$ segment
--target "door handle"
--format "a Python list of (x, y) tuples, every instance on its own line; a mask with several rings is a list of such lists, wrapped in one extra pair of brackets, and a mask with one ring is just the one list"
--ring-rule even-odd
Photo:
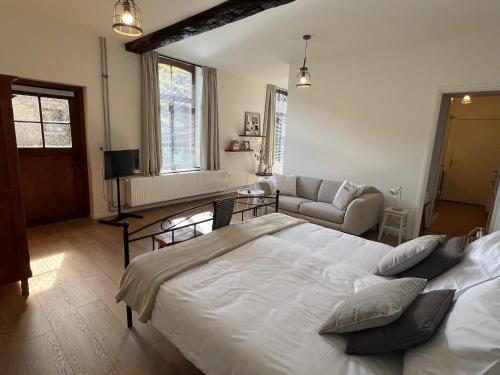
[(81, 168), (83, 164), (83, 160), (81, 154), (77, 154), (75, 157), (75, 162), (78, 167)]

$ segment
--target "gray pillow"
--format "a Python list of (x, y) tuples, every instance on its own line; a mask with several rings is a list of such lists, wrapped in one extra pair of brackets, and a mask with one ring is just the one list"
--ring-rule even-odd
[(405, 350), (430, 339), (436, 331), (451, 307), (454, 298), (455, 290), (438, 290), (418, 296), (412, 304), (400, 318), (392, 323), (383, 327), (375, 328), (349, 334), (346, 350), (347, 354), (363, 355), (378, 354), (394, 351)]
[(384, 256), (377, 265), (376, 275), (385, 276), (392, 276), (400, 273), (414, 266), (430, 255), (433, 250), (439, 245), (439, 243), (444, 241), (445, 236), (439, 235), (428, 235), (414, 239), (398, 246)]
[(371, 328), (383, 326), (393, 322), (400, 317), (403, 312), (410, 306), (413, 301), (422, 291), (426, 284), (426, 279), (408, 278), (402, 278), (384, 282), (367, 288), (351, 296), (336, 307), (332, 315), (319, 331), (320, 334), (329, 333), (341, 333), (359, 331)]
[(430, 280), (440, 275), (450, 268), (461, 261), (465, 255), (466, 237), (462, 236), (463, 237), (455, 237), (447, 240), (436, 248), (431, 254), (420, 263), (398, 275), (401, 277), (414, 277), (423, 278)]

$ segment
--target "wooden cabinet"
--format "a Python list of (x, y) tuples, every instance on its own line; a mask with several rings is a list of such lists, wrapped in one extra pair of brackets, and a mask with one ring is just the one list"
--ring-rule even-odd
[(29, 295), (28, 278), (32, 276), (30, 266), (25, 217), (22, 195), (19, 164), (12, 108), (12, 96), (11, 85), (16, 77), (0, 75), (0, 284), (4, 284), (21, 281), (23, 295)]

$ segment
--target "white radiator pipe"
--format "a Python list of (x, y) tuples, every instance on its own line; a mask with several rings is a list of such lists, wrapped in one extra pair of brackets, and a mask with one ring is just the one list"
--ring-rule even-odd
[[(104, 119), (104, 151), (111, 150), (111, 120), (110, 115), (109, 92), (108, 67), (107, 56), (107, 47), (106, 38), (100, 36), (101, 73), (102, 81), (103, 111)], [(106, 181), (106, 195), (105, 197), (108, 203), (108, 211), (116, 211), (117, 208), (114, 203), (114, 186), (113, 181)]]

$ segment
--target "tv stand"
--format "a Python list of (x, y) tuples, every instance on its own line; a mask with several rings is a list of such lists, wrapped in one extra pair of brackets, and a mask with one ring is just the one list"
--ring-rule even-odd
[(99, 223), (110, 225), (113, 225), (122, 221), (125, 219), (130, 218), (135, 218), (142, 219), (143, 217), (144, 216), (132, 213), (130, 213), (122, 212), (121, 207), (121, 203), (120, 182), (120, 178), (116, 177), (117, 194), (118, 214), (115, 218), (106, 220), (107, 219), (101, 219), (100, 218)]

